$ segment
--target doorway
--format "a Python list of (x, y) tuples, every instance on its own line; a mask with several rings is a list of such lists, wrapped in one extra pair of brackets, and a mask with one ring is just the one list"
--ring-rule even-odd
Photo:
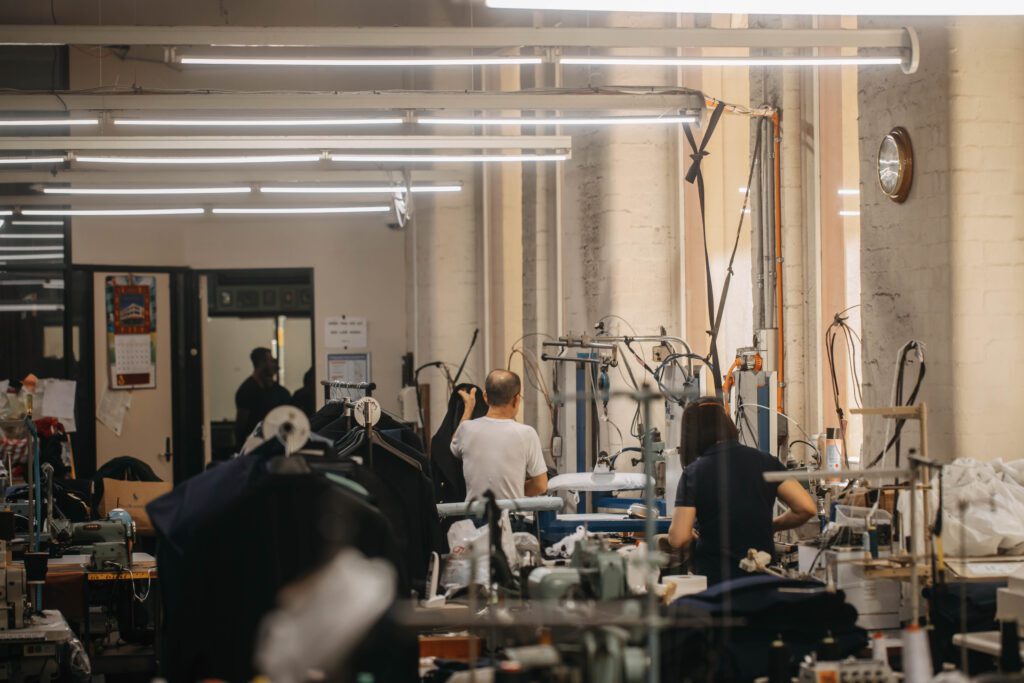
[(311, 384), (314, 355), (312, 269), (206, 270), (199, 277), (199, 287), (204, 294), (201, 314), (204, 364), (204, 394), (206, 438), (205, 459), (207, 463), (230, 458), (241, 446), (236, 427), (235, 391), (254, 373), (250, 353), (257, 348), (269, 349), (279, 365), (277, 380), (299, 406), (311, 413), (311, 405), (302, 399), (304, 384)]

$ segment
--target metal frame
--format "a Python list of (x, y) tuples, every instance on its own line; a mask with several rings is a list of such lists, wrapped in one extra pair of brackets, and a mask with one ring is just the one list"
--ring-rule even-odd
[(608, 89), (517, 91), (433, 91), (395, 90), (352, 92), (199, 93), (188, 91), (173, 93), (127, 93), (117, 90), (106, 94), (81, 94), (69, 93), (0, 95), (0, 111), (37, 112), (93, 111), (201, 111), (220, 110), (227, 116), (237, 116), (244, 111), (307, 112), (329, 110), (449, 110), (470, 111), (505, 110), (603, 111), (614, 110), (677, 111), (696, 114), (704, 109), (704, 96), (698, 92), (679, 88), (649, 87), (631, 87), (623, 91)]
[(395, 48), (407, 47), (448, 48), (569, 47), (594, 48), (641, 47), (660, 48), (707, 47), (808, 48), (816, 47), (911, 48), (909, 29), (816, 30), (812, 29), (710, 29), (674, 28), (602, 28), (452, 27), (322, 27), (170, 26), (8, 25), (0, 28), (0, 44), (37, 45), (108, 45), (272, 47)]

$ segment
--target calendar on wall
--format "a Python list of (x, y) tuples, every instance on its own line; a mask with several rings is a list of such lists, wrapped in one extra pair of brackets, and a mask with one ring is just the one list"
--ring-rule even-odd
[(115, 390), (152, 388), (156, 387), (156, 282), (153, 276), (128, 276), (107, 276), (105, 285), (107, 328), (108, 364), (110, 371), (110, 388)]

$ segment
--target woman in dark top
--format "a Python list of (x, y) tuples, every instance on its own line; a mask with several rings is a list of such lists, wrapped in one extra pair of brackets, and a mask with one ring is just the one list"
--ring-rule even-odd
[[(799, 527), (818, 513), (810, 496), (794, 478), (778, 483), (764, 482), (764, 472), (785, 470), (784, 466), (773, 456), (739, 444), (737, 428), (720, 402), (713, 398), (705, 398), (690, 405), (684, 412), (682, 420), (682, 457), (685, 468), (677, 490), (675, 508), (669, 534), (669, 542), (676, 548), (687, 547), (696, 539), (694, 554), (697, 573), (707, 576), (709, 586), (744, 573), (737, 566), (751, 548), (774, 554), (774, 532)], [(778, 497), (790, 510), (773, 519), (773, 508)]]

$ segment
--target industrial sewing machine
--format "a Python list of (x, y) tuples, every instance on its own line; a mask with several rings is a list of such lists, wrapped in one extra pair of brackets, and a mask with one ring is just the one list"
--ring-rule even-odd
[(608, 547), (601, 538), (587, 538), (578, 541), (571, 559), (571, 566), (543, 567), (532, 570), (528, 580), (528, 594), (532, 599), (553, 600), (568, 598), (573, 596), (601, 600), (612, 600), (626, 597), (627, 593), (625, 557)]
[(105, 519), (87, 522), (71, 523), (64, 521), (48, 520), (53, 533), (53, 540), (59, 544), (62, 553), (71, 554), (83, 554), (89, 556), (88, 568), (93, 571), (99, 571), (113, 567), (126, 568), (130, 567), (136, 532), (135, 522), (127, 511), (119, 508), (110, 511)]
[(24, 628), (26, 617), (29, 613), (28, 588), (26, 570), (22, 563), (14, 563), (10, 561), (10, 554), (7, 541), (0, 540), (0, 631)]

